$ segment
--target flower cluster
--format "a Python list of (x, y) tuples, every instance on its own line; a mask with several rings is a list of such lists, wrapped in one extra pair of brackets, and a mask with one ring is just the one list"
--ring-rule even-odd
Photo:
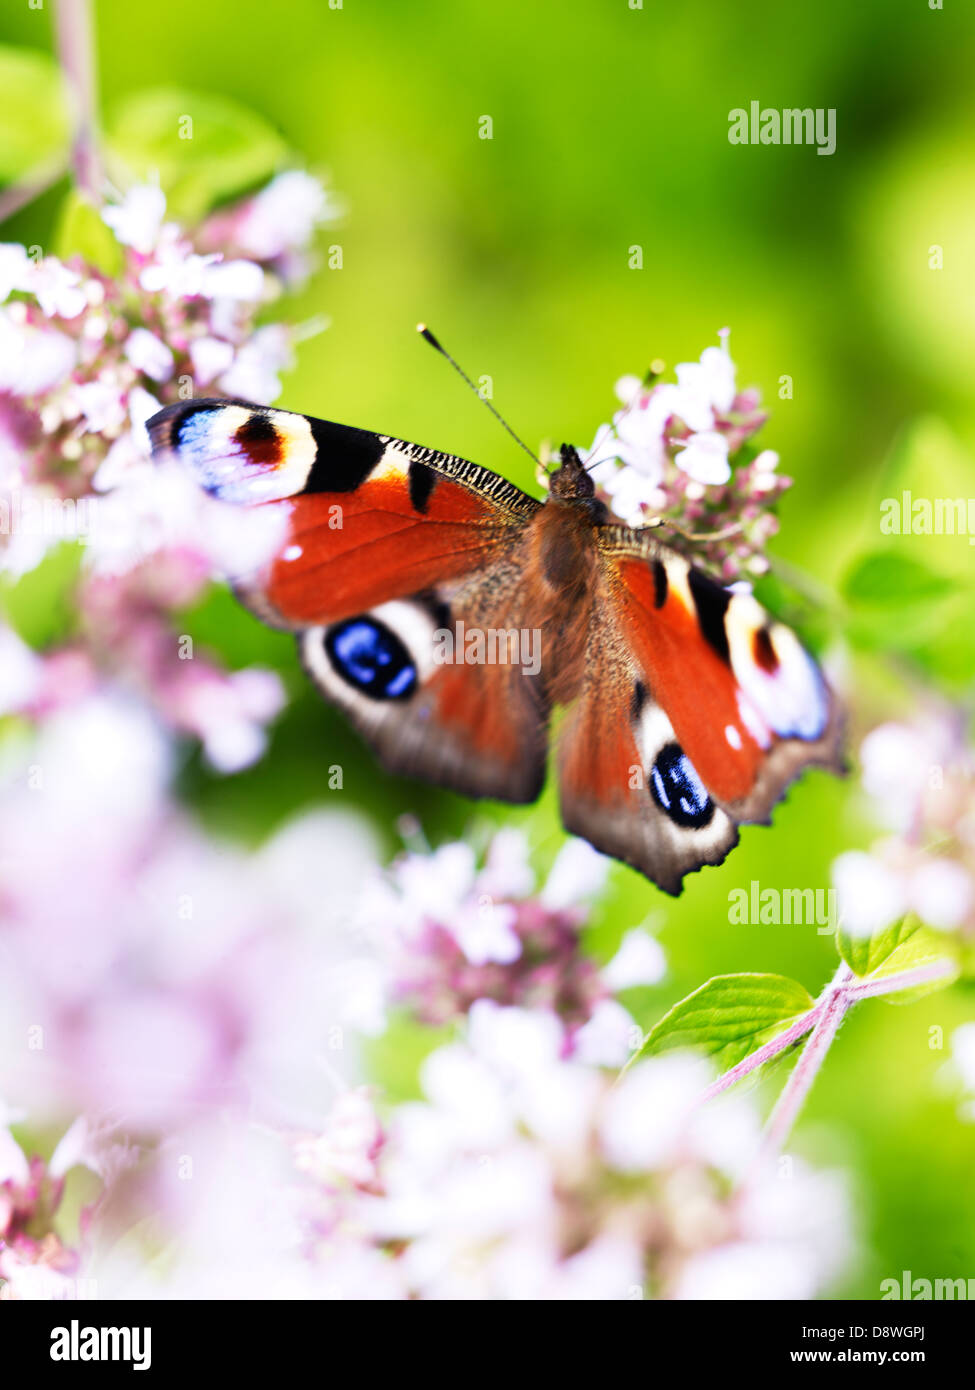
[[(320, 1148), (303, 1148), (326, 1158), (316, 1169), (327, 1201), (333, 1203), (341, 1179), (341, 1219), (334, 1214), (328, 1228), (356, 1229), (386, 1255), (384, 1297), (392, 1284), (406, 1297), (498, 1299), (809, 1298), (829, 1284), (847, 1258), (849, 1221), (844, 1188), (836, 1177), (789, 1166), (755, 1180), (732, 1200), (731, 1187), (754, 1151), (758, 1124), (751, 1105), (738, 1099), (696, 1110), (708, 1067), (683, 1055), (638, 1063), (615, 1088), (606, 1073), (563, 1055), (562, 1025), (546, 1010), (503, 1008), (482, 999), (470, 1009), (466, 1038), (432, 1052), (421, 1070), (425, 1100), (396, 1107), (384, 1130), (371, 1120), (362, 1095), (342, 1106), (341, 1146), (332, 1121)], [(346, 1277), (340, 1261), (329, 1266), (340, 1294), (350, 1296), (361, 1267), (357, 1259)]]
[[(110, 1125), (93, 1131), (84, 1117), (79, 1117), (61, 1138), (48, 1161), (24, 1153), (9, 1127), (20, 1117), (0, 1105), (0, 1299), (75, 1299), (96, 1291), (86, 1286), (83, 1271), (92, 1251), (87, 1236), (99, 1213), (100, 1203), (139, 1159), (138, 1149), (116, 1135)], [(75, 1167), (85, 1167), (102, 1182), (97, 1199), (81, 1208), (76, 1244), (67, 1246), (56, 1228), (67, 1175)]]
[(912, 913), (928, 926), (969, 936), (975, 931), (975, 753), (966, 735), (966, 721), (961, 712), (938, 712), (911, 723), (885, 723), (870, 731), (861, 748), (862, 782), (876, 817), (888, 830), (868, 851), (848, 851), (836, 860), (833, 870), (840, 916), (846, 930), (857, 935), (868, 935)]
[[(213, 839), (173, 802), (170, 790), (174, 748), (162, 725), (136, 700), (97, 691), (49, 714), (19, 746), (7, 745), (0, 796), (0, 947), (4, 959), (0, 995), (5, 1040), (3, 1088), (11, 1102), (37, 1115), (114, 1114), (155, 1134), (214, 1104), (248, 1104), (256, 1114), (271, 1113), (328, 1057), (338, 1069), (354, 1066), (353, 1025), (360, 1035), (383, 1027), (381, 978), (348, 922), (355, 894), (377, 863), (372, 837), (354, 815), (315, 811), (286, 825), (256, 854)], [(319, 892), (318, 873), (329, 879), (327, 907)]]
[(656, 983), (664, 973), (664, 957), (656, 941), (639, 928), (627, 933), (616, 957), (602, 972), (581, 948), (580, 935), (592, 899), (603, 888), (609, 862), (583, 841), (569, 841), (560, 852), (542, 888), (538, 889), (525, 836), (512, 828), (494, 834), (480, 867), (470, 843), (449, 843), (431, 854), (405, 854), (366, 894), (361, 908), (369, 922), (381, 925), (381, 945), (388, 963), (390, 999), (408, 1007), (422, 1022), (436, 1026), (466, 1014), (478, 999), (553, 1011), (566, 1029), (565, 1047), (611, 1065), (625, 1062), (637, 1026), (611, 993), (635, 985)]
[(674, 529), (666, 532), (667, 543), (713, 568), (724, 582), (763, 573), (768, 566), (764, 548), (779, 526), (771, 508), (792, 481), (776, 472), (779, 456), (769, 449), (756, 453), (748, 442), (766, 420), (755, 389), (739, 392), (735, 384), (735, 368), (724, 344), (703, 350), (700, 361), (676, 366), (677, 383), (644, 381), (626, 376), (617, 383), (616, 393), (622, 404), (611, 424), (600, 426), (585, 462), (610, 509), (628, 525), (641, 526), (659, 517), (688, 532), (714, 536), (711, 540), (691, 541)]
[(253, 570), (279, 543), (283, 519), (274, 507), (243, 514), (202, 494), (178, 469), (151, 466), (145, 423), (162, 405), (198, 393), (238, 395), (266, 404), (280, 391), (279, 371), (291, 361), (294, 332), (279, 324), (256, 326), (256, 316), (286, 282), (307, 269), (307, 247), (315, 227), (334, 213), (321, 184), (298, 170), (280, 175), (254, 197), (203, 225), (195, 239), (166, 217), (161, 189), (140, 185), (102, 213), (120, 262), (115, 274), (79, 259), (35, 258), (21, 245), (0, 245), (0, 429), (0, 567), (17, 576), (39, 564), (50, 547), (67, 539), (85, 541), (84, 563), (77, 585), (78, 631), (67, 645), (36, 660), (22, 700), (8, 700), (4, 708), (30, 716), (52, 698), (63, 700), (104, 680), (140, 692), (176, 730), (199, 737), (212, 767), (230, 773), (255, 760), (264, 746), (264, 727), (280, 708), (284, 695), (275, 675), (258, 669), (228, 674), (213, 660), (191, 651), (172, 629), (173, 614), (199, 597), (214, 574), (232, 577)]
[[(100, 1296), (256, 1297), (265, 1289), (281, 1296), (369, 1299), (808, 1299), (829, 1288), (849, 1259), (851, 1222), (845, 1184), (836, 1174), (812, 1172), (791, 1159), (735, 1188), (756, 1148), (759, 1122), (750, 1100), (728, 1098), (703, 1108), (696, 1105), (710, 1072), (703, 1062), (679, 1055), (640, 1062), (614, 1087), (608, 1073), (562, 1054), (562, 1024), (547, 1010), (504, 1008), (484, 999), (471, 1008), (464, 1038), (433, 1051), (422, 1067), (423, 1100), (397, 1105), (384, 1121), (362, 1087), (343, 1090), (320, 1125), (303, 1129), (257, 1126), (226, 1116), (219, 1135), (200, 1121), (180, 1133), (177, 1160), (172, 1144), (161, 1144), (132, 1176), (133, 1151), (122, 1148), (113, 1169), (61, 1144), (47, 1171), (57, 1180), (72, 1163), (85, 1162), (103, 1177), (102, 1197), (88, 1216), (81, 1252), (56, 1248), (64, 1270)], [(150, 1207), (176, 1241), (161, 1271), (100, 1238), (107, 1193), (134, 1219)], [(12, 1243), (0, 1255), (6, 1297), (36, 1297), (38, 1248), (15, 1250)], [(192, 1171), (198, 1159), (221, 1179), (198, 1182)]]

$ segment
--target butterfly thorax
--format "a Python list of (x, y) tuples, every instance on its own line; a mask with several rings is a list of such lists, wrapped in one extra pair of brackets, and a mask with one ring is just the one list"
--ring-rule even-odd
[(550, 495), (554, 498), (569, 501), (594, 499), (595, 490), (594, 483), (584, 467), (578, 453), (571, 445), (562, 444), (560, 452), (561, 465), (552, 475), (549, 481)]

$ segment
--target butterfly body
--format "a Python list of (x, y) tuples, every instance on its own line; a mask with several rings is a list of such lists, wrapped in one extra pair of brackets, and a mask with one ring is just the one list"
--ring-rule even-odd
[(242, 585), (239, 596), (265, 621), (295, 632), (303, 665), (326, 697), (344, 709), (390, 771), (423, 777), (464, 794), (524, 803), (537, 799), (544, 781), (550, 730), (556, 720), (561, 805), (566, 827), (636, 867), (668, 892), (679, 892), (684, 873), (724, 859), (742, 821), (764, 820), (789, 781), (808, 763), (839, 766), (838, 707), (816, 667), (789, 630), (769, 618), (750, 595), (731, 594), (657, 540), (657, 532), (613, 523), (575, 451), (565, 446), (544, 503), (531, 498), (494, 473), (462, 458), (393, 438), (242, 402), (214, 401), (169, 406), (149, 423), (156, 455), (176, 457), (212, 495), (241, 505), (280, 505), (288, 510), (288, 538), (269, 566)]

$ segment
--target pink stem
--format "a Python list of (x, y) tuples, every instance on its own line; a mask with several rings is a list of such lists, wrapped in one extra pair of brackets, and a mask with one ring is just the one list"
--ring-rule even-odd
[(715, 1080), (701, 1095), (697, 1103), (702, 1104), (721, 1093), (745, 1076), (797, 1041), (814, 1027), (823, 1006), (817, 1005), (799, 1018), (785, 1031), (746, 1057)]
[(848, 986), (852, 973), (844, 963), (818, 1004), (819, 1016), (808, 1041), (774, 1109), (750, 1174), (754, 1173), (780, 1152), (807, 1097), (820, 1067), (828, 1052), (848, 1008), (852, 1002)]
[(60, 161), (36, 171), (17, 183), (11, 185), (0, 192), (0, 224), (43, 194), (63, 176), (66, 170), (66, 162)]
[(72, 90), (76, 106), (76, 123), (72, 154), (72, 165), (79, 188), (96, 198), (100, 198), (102, 190), (102, 172), (97, 139), (97, 124), (95, 112), (95, 67), (90, 0), (58, 0), (55, 12), (56, 41), (59, 60), (66, 78)]
[(930, 964), (871, 981), (865, 981), (848, 986), (846, 990), (847, 998), (851, 1002), (892, 992), (898, 992), (930, 983), (954, 974), (956, 967), (951, 960), (939, 960)]

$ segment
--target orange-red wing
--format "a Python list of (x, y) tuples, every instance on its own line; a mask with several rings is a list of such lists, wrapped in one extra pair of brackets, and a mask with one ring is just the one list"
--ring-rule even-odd
[(742, 820), (764, 818), (789, 782), (806, 763), (839, 767), (840, 720), (837, 704), (817, 667), (789, 628), (773, 621), (750, 594), (725, 590), (677, 554), (631, 531), (632, 541), (605, 547), (620, 631), (649, 695), (664, 711), (675, 739), (710, 795)]
[(201, 400), (166, 408), (149, 423), (155, 454), (177, 457), (205, 489), (219, 499), (245, 505), (280, 503), (288, 510), (288, 534), (270, 568), (241, 586), (241, 595), (264, 619), (293, 628), (340, 619), (395, 598), (426, 590), (479, 569), (510, 549), (539, 504), (490, 471), (458, 457), (369, 432), (282, 411), (236, 402)]

